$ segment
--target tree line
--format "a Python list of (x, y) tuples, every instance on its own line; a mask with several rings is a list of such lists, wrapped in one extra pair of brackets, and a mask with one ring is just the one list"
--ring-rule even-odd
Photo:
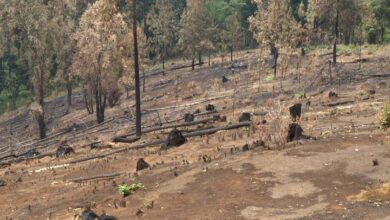
[(390, 0), (284, 0), (280, 1), (260, 0), (94, 0), (0, 0), (0, 81), (0, 111), (15, 109), (22, 102), (34, 101), (31, 110), (39, 125), (41, 138), (46, 137), (45, 122), (45, 98), (54, 92), (65, 91), (66, 97), (67, 112), (71, 111), (73, 90), (76, 86), (83, 91), (86, 110), (95, 115), (98, 123), (104, 122), (105, 107), (117, 105), (123, 90), (128, 91), (135, 87), (140, 87), (136, 69), (142, 72), (147, 71), (147, 64), (161, 62), (164, 72), (166, 60), (184, 56), (191, 61), (193, 70), (196, 62), (202, 63), (205, 57), (209, 57), (214, 54), (229, 53), (231, 62), (235, 50), (260, 47), (262, 51), (267, 50), (273, 55), (275, 76), (277, 72), (277, 66), (286, 62), (285, 54), (291, 54), (298, 49), (303, 56), (308, 46), (319, 44), (332, 44), (334, 49), (334, 63), (336, 63), (337, 44), (383, 43), (386, 39), (386, 32), (390, 24)]

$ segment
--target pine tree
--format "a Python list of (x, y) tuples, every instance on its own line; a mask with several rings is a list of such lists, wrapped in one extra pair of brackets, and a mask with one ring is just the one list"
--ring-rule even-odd
[(216, 34), (217, 27), (211, 18), (206, 12), (204, 0), (193, 0), (187, 2), (188, 6), (181, 16), (180, 24), (179, 39), (179, 44), (182, 49), (186, 55), (192, 59), (192, 69), (194, 69), (195, 63), (195, 58), (197, 54), (199, 58), (199, 64), (202, 65), (201, 57), (202, 53), (210, 48), (212, 44), (212, 39)]
[(258, 8), (256, 14), (250, 18), (250, 25), (255, 37), (263, 51), (266, 51), (263, 49), (270, 49), (271, 53), (274, 57), (274, 77), (276, 77), (278, 61), (280, 52), (281, 49), (285, 50), (285, 54), (289, 55), (298, 46), (301, 39), (302, 33), (304, 31), (301, 27), (299, 22), (294, 19), (290, 4), (288, 0), (276, 1), (258, 0), (256, 1)]
[(165, 69), (165, 60), (168, 53), (169, 48), (173, 47), (176, 39), (177, 39), (178, 24), (176, 19), (176, 15), (177, 16), (172, 4), (171, 5), (170, 0), (157, 0), (156, 4), (152, 8), (147, 17), (147, 24), (149, 28), (152, 33), (150, 40), (153, 46), (154, 50), (159, 56), (162, 60), (163, 68), (163, 72)]
[[(330, 29), (332, 33), (333, 39), (333, 65), (336, 65), (337, 61), (337, 47), (343, 25), (344, 25), (344, 30), (347, 30), (347, 32), (351, 32), (351, 28), (356, 26), (360, 22), (360, 18), (358, 16), (360, 11), (359, 6), (359, 0), (311, 0), (310, 4), (312, 16), (313, 27), (316, 29)], [(349, 33), (343, 35), (351, 35)], [(348, 37), (347, 44), (349, 41)]]
[(380, 30), (380, 42), (384, 44), (384, 37), (386, 28), (390, 28), (390, 1), (388, 0), (371, 0), (369, 3), (369, 7), (373, 15)]

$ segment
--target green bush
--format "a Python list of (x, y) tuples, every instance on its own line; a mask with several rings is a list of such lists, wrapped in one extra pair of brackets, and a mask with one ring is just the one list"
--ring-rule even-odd
[(118, 190), (121, 195), (125, 197), (130, 195), (132, 193), (140, 189), (143, 189), (144, 187), (142, 183), (135, 183), (128, 186), (127, 184), (123, 184), (118, 186)]
[(390, 105), (388, 104), (386, 104), (381, 111), (379, 117), (381, 128), (386, 130), (387, 129), (390, 127)]

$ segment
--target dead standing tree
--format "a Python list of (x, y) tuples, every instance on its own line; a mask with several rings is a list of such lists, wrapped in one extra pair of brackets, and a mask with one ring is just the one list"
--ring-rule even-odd
[[(120, 94), (118, 84), (119, 79), (125, 74), (131, 72), (132, 64), (126, 59), (131, 53), (131, 44), (129, 35), (130, 31), (122, 15), (119, 13), (113, 0), (99, 0), (92, 5), (91, 4), (81, 18), (78, 30), (73, 37), (76, 39), (76, 52), (73, 58), (72, 67), (72, 72), (79, 76), (83, 85), (87, 92), (87, 100), (95, 99), (95, 111), (98, 124), (104, 122), (104, 118), (106, 103), (115, 103), (119, 98), (118, 94)], [(87, 104), (91, 107), (92, 103)]]
[(141, 114), (141, 110), (140, 85), (139, 68), (139, 64), (138, 57), (139, 59), (138, 50), (137, 27), (136, 14), (136, 0), (131, 0), (132, 2), (133, 13), (132, 16), (133, 35), (134, 49), (134, 63), (135, 77), (135, 81), (136, 111), (136, 136), (139, 137), (142, 135)]

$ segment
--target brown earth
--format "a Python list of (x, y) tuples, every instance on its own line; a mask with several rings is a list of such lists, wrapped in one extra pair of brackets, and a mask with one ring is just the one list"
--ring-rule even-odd
[[(253, 113), (253, 126), (249, 129), (222, 131), (212, 135), (189, 138), (187, 144), (163, 152), (158, 145), (143, 149), (126, 151), (101, 158), (73, 164), (75, 160), (158, 139), (166, 138), (168, 130), (149, 133), (135, 144), (116, 144), (111, 142), (112, 136), (130, 133), (134, 128), (133, 116), (134, 103), (132, 98), (121, 100), (120, 105), (107, 111), (107, 120), (114, 119), (106, 124), (90, 129), (91, 133), (77, 137), (85, 129), (95, 125), (94, 115), (88, 115), (83, 107), (82, 94), (76, 94), (71, 114), (65, 115), (64, 97), (48, 101), (46, 113), (50, 135), (56, 134), (74, 125), (69, 133), (53, 138), (53, 143), (44, 142), (34, 145), (27, 145), (35, 142), (36, 126), (26, 110), (2, 116), (0, 120), (0, 158), (10, 152), (22, 152), (37, 146), (42, 154), (54, 152), (59, 142), (66, 140), (77, 152), (62, 160), (51, 156), (17, 162), (7, 159), (0, 162), (7, 162), (0, 169), (0, 180), (6, 181), (6, 186), (0, 187), (0, 219), (73, 219), (89, 204), (98, 215), (103, 212), (121, 219), (281, 219), (390, 219), (390, 136), (378, 127), (378, 112), (390, 95), (389, 79), (390, 75), (389, 47), (372, 54), (363, 54), (368, 59), (359, 70), (359, 63), (350, 62), (354, 55), (340, 55), (340, 61), (344, 62), (333, 74), (331, 82), (327, 71), (320, 71), (329, 57), (322, 57), (311, 54), (304, 63), (309, 68), (303, 68), (299, 83), (294, 67), (286, 76), (281, 90), (279, 79), (266, 81), (267, 72), (261, 73), (261, 87), (259, 92), (255, 64), (232, 75), (228, 69), (217, 64), (211, 67), (203, 66), (193, 72), (186, 70), (170, 71), (162, 82), (161, 76), (148, 77), (143, 107), (145, 126), (152, 126), (161, 119), (164, 124), (181, 119), (185, 113), (193, 112), (198, 108), (203, 111), (207, 103), (215, 104), (220, 115), (226, 115), (229, 122), (236, 122), (241, 112), (246, 111)], [(297, 102), (303, 103), (303, 113), (300, 123), (306, 135), (312, 137), (286, 144), (286, 126), (289, 122), (288, 107)], [(124, 198), (118, 193), (118, 184), (142, 183), (145, 187)], [(237, 84), (231, 81), (216, 88), (210, 80), (217, 78), (221, 81), (223, 73), (238, 80)], [(240, 62), (247, 65), (255, 62), (256, 55), (252, 52), (239, 54)], [(151, 169), (135, 172), (136, 162), (140, 157), (152, 165)], [(78, 182), (74, 179), (117, 173), (118, 176)], [(90, 150), (90, 142), (102, 141), (107, 148)], [(367, 94), (362, 85), (368, 83), (376, 89), (375, 94)], [(331, 100), (326, 96), (329, 90), (337, 91), (339, 97)], [(256, 140), (264, 140), (266, 147), (251, 145)], [(228, 122), (214, 122), (202, 126), (223, 126)], [(251, 151), (242, 152), (243, 144), (250, 144)], [(300, 91), (305, 91), (307, 98), (297, 98)], [(212, 161), (203, 162), (201, 155), (207, 155)], [(175, 80), (179, 81), (180, 89), (173, 85)], [(156, 108), (165, 108), (158, 111), (145, 111)], [(196, 117), (196, 121), (211, 116)], [(373, 166), (373, 160), (378, 160), (378, 166)], [(204, 99), (218, 97), (210, 102)], [(258, 112), (270, 112), (264, 116)], [(189, 106), (184, 105), (199, 102), (203, 102)], [(194, 126), (185, 129), (200, 129)]]

